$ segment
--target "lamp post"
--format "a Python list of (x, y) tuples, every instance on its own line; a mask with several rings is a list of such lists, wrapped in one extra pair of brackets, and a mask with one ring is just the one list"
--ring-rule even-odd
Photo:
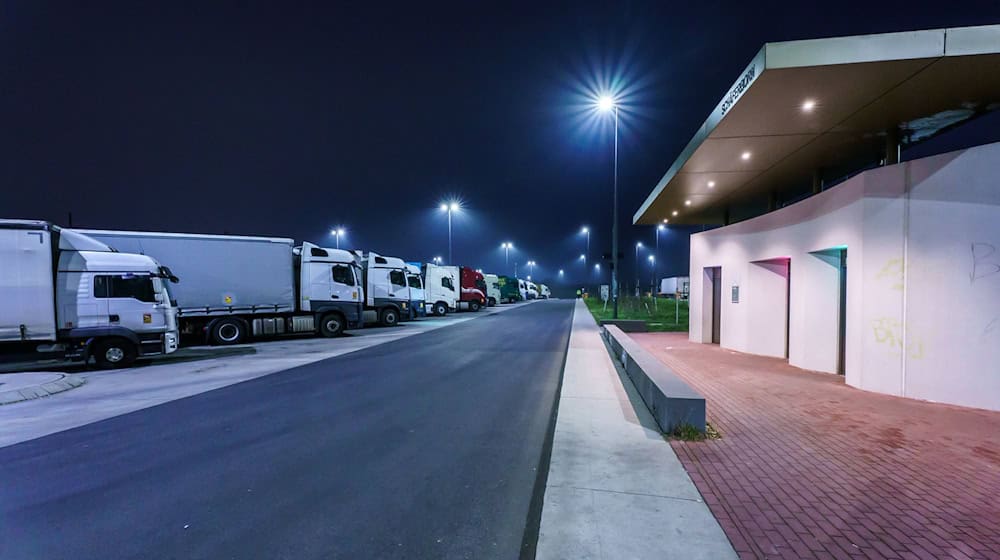
[(501, 243), (501, 247), (505, 250), (505, 272), (509, 266), (509, 251), (512, 247), (512, 243), (508, 242)]
[(436, 256), (432, 259), (435, 264), (440, 265), (442, 264), (442, 257), (438, 256)]
[(344, 228), (339, 227), (331, 231), (330, 233), (336, 237), (336, 248), (340, 250), (340, 241), (341, 237), (346, 233)]
[(584, 226), (581, 230), (581, 234), (586, 235), (586, 251), (583, 256), (584, 265), (586, 266), (589, 255), (590, 237), (590, 231), (588, 227)]
[(640, 274), (639, 257), (639, 251), (643, 246), (642, 242), (637, 242), (635, 248), (635, 255), (636, 277), (636, 296), (638, 296), (639, 288), (639, 278)]
[(618, 145), (619, 111), (618, 105), (614, 98), (608, 95), (604, 95), (597, 100), (597, 108), (604, 112), (613, 111), (614, 117), (614, 161), (613, 196), (613, 217), (612, 244), (611, 299), (613, 299), (613, 318), (618, 319), (618, 201)]
[[(526, 264), (530, 269), (529, 274), (533, 274), (533, 270), (536, 264), (534, 260), (529, 260)], [(529, 278), (530, 280), (530, 275)]]
[(453, 264), (452, 241), (452, 213), (460, 210), (461, 206), (456, 200), (448, 203), (442, 203), (439, 208), (442, 212), (447, 212), (448, 226), (448, 247), (449, 265)]

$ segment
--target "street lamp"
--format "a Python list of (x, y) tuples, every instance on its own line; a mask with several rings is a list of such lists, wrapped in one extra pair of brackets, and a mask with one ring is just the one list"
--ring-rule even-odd
[[(530, 274), (534, 273), (533, 272), (533, 270), (536, 265), (535, 261), (531, 260), (527, 261), (527, 265), (530, 269)], [(530, 275), (529, 275), (528, 279), (530, 280)]]
[(614, 111), (614, 150), (613, 211), (612, 250), (612, 264), (611, 297), (613, 301), (613, 318), (618, 319), (618, 201), (618, 140), (619, 118), (619, 107), (614, 98), (609, 95), (604, 95), (595, 101), (597, 109), (602, 112)]
[(560, 268), (558, 272), (559, 276), (563, 276), (564, 274), (564, 270)]
[(331, 231), (331, 235), (334, 235), (336, 238), (336, 248), (340, 250), (340, 240), (341, 236), (345, 235), (346, 231), (343, 227), (339, 227)]
[(584, 226), (581, 230), (581, 234), (586, 235), (586, 251), (583, 256), (584, 264), (586, 265), (587, 256), (589, 256), (590, 236), (590, 231), (588, 227)]
[(513, 248), (512, 243), (508, 242), (505, 242), (500, 245), (505, 251), (505, 273), (509, 265), (509, 250)]
[(639, 263), (639, 251), (643, 246), (642, 242), (637, 242), (635, 248), (636, 277), (636, 291), (638, 296), (639, 283), (639, 279), (640, 271), (638, 261)]
[(437, 256), (432, 259), (436, 264), (441, 265), (442, 263), (442, 257), (438, 256)]
[(655, 263), (656, 259), (654, 255), (649, 255), (648, 260), (650, 264), (651, 276), (651, 294), (655, 292), (652, 291), (655, 289)]
[(447, 203), (441, 203), (439, 209), (443, 212), (447, 212), (448, 224), (448, 246), (449, 264), (453, 264), (452, 241), (452, 213), (460, 210), (461, 208), (460, 204), (456, 201), (452, 201)]

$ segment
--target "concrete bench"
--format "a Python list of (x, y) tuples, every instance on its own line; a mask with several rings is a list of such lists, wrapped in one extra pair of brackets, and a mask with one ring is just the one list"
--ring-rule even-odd
[(645, 320), (628, 320), (613, 319), (609, 320), (601, 320), (601, 326), (610, 325), (616, 326), (622, 331), (627, 333), (632, 332), (648, 332), (648, 326)]
[(694, 427), (704, 433), (706, 428), (706, 416), (705, 399), (670, 369), (629, 337), (620, 329), (613, 325), (604, 325), (602, 331), (612, 350), (612, 357), (621, 364), (648, 408), (664, 433), (672, 433), (680, 426), (686, 424)]

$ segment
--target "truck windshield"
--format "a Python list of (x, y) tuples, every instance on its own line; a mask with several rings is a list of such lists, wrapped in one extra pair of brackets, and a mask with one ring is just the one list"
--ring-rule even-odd
[(411, 275), (407, 276), (409, 288), (422, 289), (422, 285), (420, 277), (415, 275)]
[(487, 288), (485, 281), (481, 279), (477, 279), (475, 282), (475, 286), (479, 289), (484, 292), (488, 289)]

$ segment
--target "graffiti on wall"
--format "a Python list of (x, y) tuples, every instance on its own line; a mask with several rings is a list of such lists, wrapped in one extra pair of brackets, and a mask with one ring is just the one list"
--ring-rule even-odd
[(875, 278), (880, 281), (887, 280), (890, 284), (891, 289), (899, 291), (903, 291), (904, 275), (903, 258), (894, 258), (886, 261), (885, 265), (880, 269)]
[(896, 356), (901, 355), (905, 350), (905, 355), (912, 359), (921, 359), (926, 355), (923, 340), (919, 337), (911, 334), (904, 343), (902, 323), (891, 317), (882, 317), (872, 320), (872, 326), (876, 343), (885, 346)]
[[(970, 282), (976, 290), (991, 289), (982, 285), (982, 280), (993, 277), (1000, 279), (1000, 256), (995, 245), (991, 243), (974, 241), (970, 245), (971, 260), (969, 276)], [(997, 312), (986, 324), (981, 334), (984, 339), (994, 333), (1000, 332), (1000, 312)]]

